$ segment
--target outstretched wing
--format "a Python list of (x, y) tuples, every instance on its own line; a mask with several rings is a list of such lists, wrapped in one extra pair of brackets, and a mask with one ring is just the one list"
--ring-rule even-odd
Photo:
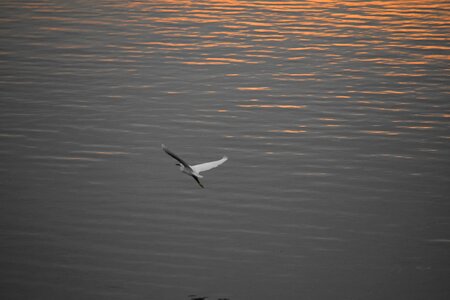
[(189, 168), (191, 168), (187, 163), (175, 154), (168, 149), (163, 143), (161, 146), (164, 151), (169, 155), (181, 163), (184, 167)]
[(200, 181), (199, 180), (197, 176), (193, 175), (192, 176), (199, 185), (200, 187), (204, 188), (204, 187)]
[(192, 166), (191, 165), (192, 170), (198, 174), (198, 173), (209, 170), (218, 166), (224, 163), (228, 158), (225, 155), (222, 159), (215, 161), (204, 163)]

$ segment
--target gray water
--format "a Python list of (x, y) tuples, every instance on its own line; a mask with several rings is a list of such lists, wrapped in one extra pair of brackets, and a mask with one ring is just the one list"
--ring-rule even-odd
[[(0, 292), (3, 299), (187, 299), (190, 294), (235, 300), (296, 299), (449, 299), (450, 258), (449, 161), (449, 58), (450, 6), (447, 1), (135, 1), (3, 1), (0, 5), (0, 154), (1, 202)], [(203, 174), (204, 190), (177, 169), (175, 161), (160, 149), (162, 143), (192, 164), (229, 157), (225, 165)]]

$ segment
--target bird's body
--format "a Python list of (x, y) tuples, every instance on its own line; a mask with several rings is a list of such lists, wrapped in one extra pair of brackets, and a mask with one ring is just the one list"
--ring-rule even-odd
[(209, 170), (218, 166), (225, 162), (228, 159), (225, 155), (222, 159), (215, 161), (209, 162), (191, 166), (186, 162), (167, 148), (165, 145), (161, 145), (163, 150), (169, 155), (178, 161), (179, 163), (175, 164), (180, 167), (180, 171), (190, 176), (192, 176), (201, 187), (204, 188), (203, 184), (198, 179), (204, 177), (199, 173), (201, 172)]

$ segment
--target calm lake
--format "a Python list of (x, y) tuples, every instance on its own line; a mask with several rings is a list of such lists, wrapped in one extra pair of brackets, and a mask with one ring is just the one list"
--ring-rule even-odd
[[(3, 0), (0, 5), (0, 193), (1, 202), (0, 293), (2, 299), (116, 299), (186, 300), (191, 295), (232, 300), (377, 299), (450, 299), (450, 163), (450, 5), (448, 1), (316, 1), (125, 1)], [(203, 174), (204, 190), (191, 178), (179, 172), (174, 160), (161, 150), (162, 143), (193, 165), (229, 156), (227, 163)]]

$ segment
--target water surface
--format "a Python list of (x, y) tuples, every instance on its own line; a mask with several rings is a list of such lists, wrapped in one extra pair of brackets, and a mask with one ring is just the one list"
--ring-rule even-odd
[[(445, 1), (148, 1), (3, 1), (0, 5), (0, 87), (0, 104), (1, 288), (4, 299), (188, 299), (189, 294), (236, 300), (291, 299), (448, 299), (450, 270), (449, 162), (449, 4)], [(229, 162), (205, 174), (204, 189), (178, 171), (174, 161), (160, 150), (161, 142), (193, 164), (229, 156)]]

